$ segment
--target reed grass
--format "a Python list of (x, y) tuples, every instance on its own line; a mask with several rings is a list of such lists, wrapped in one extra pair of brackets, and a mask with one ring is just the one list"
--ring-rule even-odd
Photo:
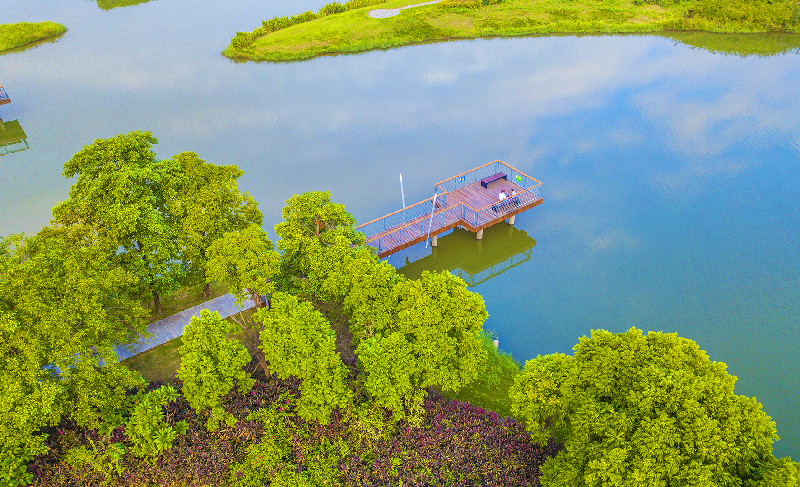
[(727, 33), (789, 32), (800, 33), (800, 4), (794, 0), (628, 0), (508, 0), (475, 8), (465, 8), (458, 2), (451, 2), (454, 6), (433, 4), (401, 10), (397, 16), (379, 19), (370, 18), (366, 13), (375, 8), (395, 8), (420, 3), (420, 0), (392, 0), (378, 5), (353, 9), (315, 19), (262, 35), (258, 31), (243, 45), (229, 45), (222, 54), (234, 59), (281, 61), (300, 60), (328, 54), (351, 53), (375, 49), (385, 49), (418, 43), (485, 37), (501, 37), (574, 33), (651, 33), (681, 31), (697, 31)]
[(30, 23), (26, 22), (10, 24), (0, 24), (0, 53), (21, 47), (52, 37), (63, 34), (68, 29), (64, 26), (55, 22), (45, 21), (46, 22)]

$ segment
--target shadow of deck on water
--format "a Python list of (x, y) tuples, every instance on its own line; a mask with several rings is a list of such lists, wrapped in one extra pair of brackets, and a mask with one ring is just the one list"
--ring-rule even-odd
[(446, 270), (465, 280), (470, 288), (495, 277), (529, 260), (536, 242), (524, 231), (502, 222), (485, 229), (482, 240), (477, 240), (474, 233), (458, 228), (438, 239), (438, 247), (433, 247), (430, 255), (400, 267), (398, 271), (406, 277), (413, 279), (419, 278), (424, 271), (436, 272)]

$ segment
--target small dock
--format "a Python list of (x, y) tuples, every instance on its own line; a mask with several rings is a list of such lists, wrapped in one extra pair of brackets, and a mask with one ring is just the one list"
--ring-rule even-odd
[[(459, 226), (476, 234), (476, 239), (482, 239), (484, 229), (504, 220), (512, 224), (516, 215), (543, 203), (539, 193), (540, 182), (501, 161), (497, 160), (435, 184), (435, 196), (357, 227), (366, 237), (366, 243), (377, 250), (378, 256), (382, 258), (426, 240), (429, 236), (433, 238), (432, 245), (437, 246), (437, 235)], [(502, 188), (513, 196), (501, 201), (497, 198)]]
[(10, 98), (4, 88), (0, 84), (0, 105), (7, 104), (11, 102)]

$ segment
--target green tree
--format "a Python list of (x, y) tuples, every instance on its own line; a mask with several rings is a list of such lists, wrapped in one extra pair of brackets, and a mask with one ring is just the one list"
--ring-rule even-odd
[(98, 139), (74, 155), (64, 166), (63, 175), (68, 178), (78, 175), (78, 179), (70, 189), (70, 199), (53, 207), (53, 214), (57, 222), (66, 225), (84, 225), (97, 235), (97, 243), (112, 255), (117, 264), (139, 277), (144, 289), (152, 298), (156, 312), (160, 312), (163, 294), (178, 287), (184, 275), (184, 270), (175, 217), (182, 187), (186, 185), (183, 181), (179, 164), (173, 160), (157, 160), (151, 148), (158, 141), (150, 132), (136, 131), (106, 139)]
[(340, 236), (356, 246), (364, 244), (364, 235), (355, 230), (356, 220), (345, 209), (344, 205), (333, 203), (330, 199), (330, 192), (308, 192), (293, 196), (287, 200), (282, 212), (283, 221), (274, 227), (279, 238), (278, 248), (282, 253), (282, 271), (284, 278), (305, 277), (313, 266), (313, 258), (318, 248), (330, 245)]
[(3, 392), (0, 396), (0, 485), (16, 485), (25, 482), (28, 477), (24, 464), (36, 455), (47, 452), (45, 426), (57, 424), (64, 414), (81, 426), (95, 429), (118, 414), (128, 388), (143, 386), (144, 380), (118, 363), (112, 347), (117, 343), (125, 343), (145, 332), (145, 312), (127, 291), (136, 278), (114, 264), (93, 240), (94, 235), (85, 228), (46, 227), (33, 238), (13, 235), (0, 240), (0, 382)]
[(187, 282), (204, 284), (203, 297), (209, 296), (209, 284), (206, 277), (207, 253), (209, 246), (227, 232), (244, 229), (251, 224), (261, 225), (263, 217), (252, 197), (247, 192), (242, 193), (238, 190), (237, 181), (244, 173), (234, 165), (222, 166), (206, 163), (193, 152), (183, 152), (171, 158), (180, 166), (182, 186), (179, 192), (180, 198), (174, 211), (174, 216), (179, 227), (179, 245), (183, 253), (183, 260), (187, 269)]
[(303, 379), (300, 388), (301, 396), (297, 408), (298, 414), (306, 420), (316, 420), (326, 425), (333, 407), (344, 407), (351, 402), (353, 394), (346, 384), (347, 370), (336, 351), (335, 342), (335, 334), (326, 320), (310, 303), (299, 301), (297, 297), (279, 292), (273, 296), (272, 310), (260, 309), (255, 316), (255, 320), (263, 324), (261, 331), (261, 349), (279, 377), (283, 379), (293, 376)]
[[(270, 295), (275, 289), (275, 277), (279, 272), (280, 255), (273, 248), (273, 244), (261, 228), (254, 224), (244, 229), (225, 233), (223, 237), (214, 241), (208, 250), (209, 257), (206, 274), (208, 281), (226, 283), (228, 292), (235, 297), (237, 306), (242, 309), (248, 296), (257, 304), (261, 302), (261, 297)], [(261, 324), (245, 318), (241, 313), (231, 316), (246, 334), (250, 351), (253, 350), (266, 377), (270, 377), (270, 370), (259, 348)]]
[(236, 330), (235, 326), (223, 320), (217, 312), (202, 310), (199, 318), (193, 317), (185, 328), (180, 349), (181, 363), (176, 375), (183, 381), (182, 393), (194, 410), (200, 413), (210, 410), (212, 414), (206, 425), (210, 431), (215, 431), (221, 422), (233, 427), (236, 419), (222, 407), (221, 398), (232, 390), (237, 383), (240, 393), (245, 393), (253, 387), (254, 381), (242, 368), (251, 360), (247, 350), (238, 340), (225, 338), (227, 334)]
[(512, 410), (524, 418), (535, 442), (547, 439), (551, 426), (565, 432), (564, 450), (542, 466), (542, 485), (563, 486), (605, 485), (612, 486), (667, 485), (736, 485), (760, 475), (761, 465), (770, 462), (772, 441), (777, 438), (774, 424), (754, 399), (734, 394), (735, 378), (727, 373), (725, 364), (711, 361), (695, 342), (672, 334), (650, 332), (646, 336), (633, 327), (626, 333), (615, 334), (602, 330), (595, 330), (576, 345), (574, 357), (559, 355), (541, 357), (528, 361), (511, 390)]
[(408, 410), (416, 417), (425, 396), (425, 388), (436, 386), (448, 391), (457, 391), (477, 378), (478, 370), (486, 359), (486, 352), (483, 348), (480, 333), (487, 314), (483, 300), (480, 296), (467, 290), (464, 281), (447, 272), (437, 273), (424, 272), (419, 280), (399, 279), (393, 290), (396, 306), (392, 312), (392, 321), (374, 331), (374, 335), (360, 342), (356, 352), (362, 362), (366, 373), (365, 387), (377, 403), (392, 410), (396, 418), (404, 417)]

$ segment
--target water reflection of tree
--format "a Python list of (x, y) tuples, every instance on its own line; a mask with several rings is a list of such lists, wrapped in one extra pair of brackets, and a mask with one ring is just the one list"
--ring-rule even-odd
[(114, 8), (130, 6), (148, 2), (153, 0), (97, 0), (98, 7), (105, 10), (109, 10)]
[(740, 57), (755, 56), (766, 57), (789, 52), (800, 52), (800, 35), (780, 33), (770, 34), (727, 34), (686, 31), (684, 32), (672, 32), (659, 35), (693, 47), (703, 49), (715, 53), (740, 56)]
[(502, 222), (484, 230), (483, 240), (476, 240), (475, 235), (467, 230), (457, 228), (451, 233), (438, 239), (438, 247), (432, 249), (431, 254), (401, 267), (398, 271), (409, 278), (417, 278), (425, 271), (436, 271), (447, 270), (465, 280), (470, 288), (497, 276), (529, 260), (536, 242), (533, 238), (529, 237), (526, 232)]

